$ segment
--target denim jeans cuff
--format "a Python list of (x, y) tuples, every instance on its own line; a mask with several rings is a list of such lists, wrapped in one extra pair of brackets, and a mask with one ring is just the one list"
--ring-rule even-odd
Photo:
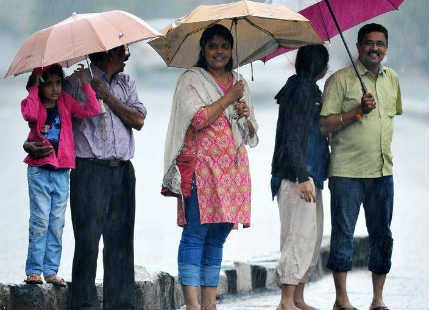
[(179, 263), (178, 268), (178, 280), (180, 284), (188, 286), (200, 286), (201, 284), (200, 273), (201, 267), (196, 265), (187, 264), (183, 264)]
[(375, 267), (370, 264), (368, 266), (368, 270), (376, 274), (381, 275), (387, 274), (389, 273), (391, 268), (391, 264), (385, 266), (381, 266), (381, 269), (380, 266)]
[(221, 266), (219, 265), (203, 265), (201, 268), (201, 284), (202, 286), (211, 287), (217, 287), (219, 282), (219, 275)]
[(327, 268), (335, 272), (347, 272), (352, 270), (352, 263), (344, 263), (334, 262), (330, 259), (329, 259), (327, 264)]
[(26, 275), (34, 274), (41, 275), (42, 273), (42, 271), (33, 269), (26, 269)]

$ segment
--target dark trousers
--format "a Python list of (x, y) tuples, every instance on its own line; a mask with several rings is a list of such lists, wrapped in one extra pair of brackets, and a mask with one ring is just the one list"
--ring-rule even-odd
[(392, 217), (394, 190), (392, 176), (375, 178), (359, 178), (331, 177), (329, 180), (329, 186), (331, 194), (331, 220), (332, 230), (331, 235), (330, 254), (327, 267), (333, 271), (344, 272), (351, 270), (352, 266), (353, 242), (353, 235), (361, 204), (363, 204), (365, 214), (366, 224), (369, 236), (369, 256), (368, 269), (373, 272), (379, 274), (385, 274), (390, 271), (393, 242), (390, 226)]
[(97, 261), (100, 237), (103, 235), (104, 248), (103, 253), (104, 272), (103, 291), (103, 310), (135, 310), (134, 252), (133, 247), (135, 212), (135, 178), (134, 169), (130, 161), (123, 162), (113, 166), (108, 165), (108, 161), (101, 161), (77, 158), (76, 163), (76, 169), (71, 172), (70, 179), (70, 200), (72, 220), (75, 240), (75, 249), (73, 261), (71, 298), (72, 310), (100, 310), (95, 284)]

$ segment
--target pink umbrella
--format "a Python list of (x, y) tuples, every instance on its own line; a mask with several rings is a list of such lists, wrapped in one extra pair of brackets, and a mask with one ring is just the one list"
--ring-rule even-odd
[(36, 67), (43, 67), (55, 63), (59, 63), (68, 67), (86, 58), (88, 54), (105, 51), (121, 45), (131, 44), (138, 41), (152, 39), (162, 35), (141, 19), (130, 13), (118, 10), (114, 10), (98, 13), (78, 14), (74, 13), (68, 18), (52, 26), (34, 33), (23, 43), (10, 66), (5, 78), (10, 75), (17, 75), (25, 72), (29, 72)]
[[(300, 11), (300, 14), (309, 19), (313, 27), (322, 40), (326, 41), (335, 36), (339, 33), (342, 39), (362, 86), (363, 91), (366, 92), (366, 88), (358, 73), (346, 42), (343, 36), (342, 32), (358, 24), (377, 16), (393, 10), (397, 10), (404, 0), (322, 0)], [(261, 59), (265, 62), (275, 57), (291, 50), (291, 49), (280, 48), (275, 52)]]

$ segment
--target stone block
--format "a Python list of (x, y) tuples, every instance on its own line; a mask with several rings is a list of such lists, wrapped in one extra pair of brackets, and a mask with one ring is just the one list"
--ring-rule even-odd
[(145, 280), (136, 282), (136, 308), (140, 310), (164, 310), (175, 309), (175, 301), (174, 297), (175, 293), (175, 282), (173, 277), (167, 273), (161, 272), (154, 276), (146, 278)]
[(228, 280), (227, 276), (225, 272), (221, 270), (219, 277), (219, 283), (217, 289), (217, 297), (226, 296), (224, 295), (228, 294)]
[(252, 289), (252, 283), (251, 266), (250, 264), (243, 262), (234, 262), (234, 266), (236, 270), (237, 274), (237, 292), (241, 294), (250, 292)]
[(4, 284), (0, 284), (0, 310), (11, 310), (10, 299), (10, 290), (9, 286)]
[(184, 297), (181, 285), (178, 281), (178, 277), (174, 277), (174, 286), (173, 305), (175, 309), (177, 309), (184, 305), (185, 301), (184, 302)]
[(251, 265), (251, 278), (252, 290), (259, 289), (264, 289), (266, 286), (267, 272), (265, 267), (264, 266), (256, 265)]
[(228, 267), (230, 268), (224, 268), (223, 270), (225, 273), (227, 277), (228, 283), (228, 294), (236, 294), (237, 292), (237, 272), (234, 268)]
[(266, 268), (266, 289), (272, 290), (276, 290), (279, 289), (279, 279), (276, 268), (276, 264), (272, 264), (265, 266)]
[(17, 310), (67, 310), (68, 308), (69, 292), (68, 287), (64, 288), (57, 288), (50, 284), (46, 284), (42, 285), (14, 285), (10, 286), (10, 309)]

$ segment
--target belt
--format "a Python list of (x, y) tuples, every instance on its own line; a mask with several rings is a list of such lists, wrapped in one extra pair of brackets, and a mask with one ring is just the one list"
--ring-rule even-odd
[(95, 164), (110, 167), (120, 167), (130, 161), (126, 160), (108, 160), (92, 158), (75, 158), (80, 161), (84, 161), (91, 162)]

